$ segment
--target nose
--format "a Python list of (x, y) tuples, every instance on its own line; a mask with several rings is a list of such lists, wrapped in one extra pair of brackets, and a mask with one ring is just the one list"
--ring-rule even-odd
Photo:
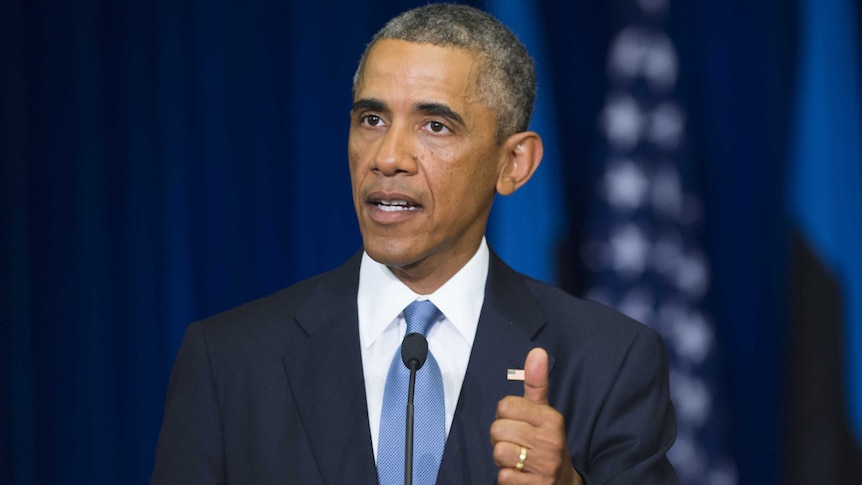
[(399, 174), (412, 174), (416, 172), (417, 166), (416, 162), (417, 158), (415, 141), (408, 128), (392, 125), (378, 141), (378, 146), (372, 164), (372, 171), (387, 176), (393, 176)]

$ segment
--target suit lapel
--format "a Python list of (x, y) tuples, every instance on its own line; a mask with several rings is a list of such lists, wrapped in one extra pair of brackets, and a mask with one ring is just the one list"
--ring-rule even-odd
[(360, 351), (356, 302), (358, 280), (359, 254), (342, 267), (323, 277), (296, 314), (296, 321), (305, 333), (293, 340), (283, 359), (286, 371), (312, 451), (325, 483), (376, 483), (377, 478), (370, 438), (365, 390)]
[[(360, 354), (356, 300), (361, 252), (333, 273), (323, 276), (296, 314), (296, 322), (303, 331), (289, 343), (283, 361), (304, 428), (324, 483), (377, 483), (377, 477), (370, 437), (364, 381)], [(523, 278), (506, 265), (491, 251), (485, 298), (470, 359), (441, 465), (438, 483), (494, 483), (498, 470), (494, 463), (489, 434), (499, 399), (507, 395), (523, 395), (523, 382), (507, 380), (507, 369), (521, 369), (535, 337), (545, 324), (546, 318), (527, 287)]]
[(494, 483), (499, 469), (494, 464), (490, 436), (490, 427), (495, 417), (498, 400), (507, 395), (523, 395), (523, 383), (519, 381), (508, 381), (507, 369), (523, 369), (526, 355), (534, 345), (532, 341), (547, 320), (526, 286), (523, 277), (516, 273), (491, 252), (489, 271), (484, 302), (470, 358), (453, 423), (445, 448), (438, 483)]

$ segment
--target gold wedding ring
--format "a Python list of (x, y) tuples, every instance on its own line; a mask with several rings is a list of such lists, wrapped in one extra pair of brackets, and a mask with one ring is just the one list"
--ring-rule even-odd
[(521, 447), (519, 458), (519, 460), (515, 466), (515, 470), (522, 472), (525, 465), (525, 461), (527, 456), (527, 448), (525, 447)]

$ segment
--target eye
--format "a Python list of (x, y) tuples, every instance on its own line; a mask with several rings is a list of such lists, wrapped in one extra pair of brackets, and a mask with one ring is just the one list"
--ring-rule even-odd
[(436, 133), (448, 133), (452, 131), (445, 125), (441, 122), (437, 121), (430, 121), (425, 125), (431, 132)]
[(362, 116), (361, 120), (362, 124), (374, 127), (382, 125), (382, 120), (379, 115), (369, 114)]

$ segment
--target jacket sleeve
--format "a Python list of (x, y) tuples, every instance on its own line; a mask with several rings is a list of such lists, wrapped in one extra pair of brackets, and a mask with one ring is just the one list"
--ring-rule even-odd
[(163, 422), (156, 449), (155, 465), (150, 485), (193, 485), (197, 484), (222, 485), (226, 484), (222, 424), (217, 387), (203, 326), (199, 322), (190, 325), (185, 334), (171, 376), (167, 394)]
[(608, 484), (637, 484), (641, 485), (662, 484), (678, 484), (678, 477), (665, 456), (675, 440), (676, 430), (674, 411), (669, 395), (667, 355), (661, 337), (651, 329), (643, 328), (632, 341), (617, 371), (616, 376), (605, 398), (596, 423), (596, 432), (591, 445), (589, 472), (581, 475), (589, 485)]

